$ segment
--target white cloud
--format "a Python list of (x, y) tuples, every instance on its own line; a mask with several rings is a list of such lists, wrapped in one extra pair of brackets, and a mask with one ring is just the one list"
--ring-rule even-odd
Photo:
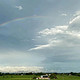
[(80, 38), (80, 32), (70, 31), (66, 31), (66, 34), (70, 35), (74, 37)]
[(21, 6), (15, 6), (17, 9), (22, 10), (24, 8)]
[(37, 47), (29, 49), (29, 51), (42, 49), (47, 48), (54, 46), (58, 45), (56, 44), (62, 41), (50, 39), (48, 42), (50, 43), (43, 45), (37, 45)]
[(32, 47), (29, 51), (41, 49), (43, 49), (51, 46), (51, 44), (47, 44), (43, 45), (38, 45), (37, 47), (33, 48)]
[(66, 25), (62, 26), (56, 26), (57, 29), (65, 30), (69, 27)]
[(79, 16), (80, 15), (80, 11), (76, 11), (74, 15), (72, 16)]
[(68, 46), (68, 47), (71, 46), (71, 47), (76, 45), (77, 46), (78, 45), (79, 46), (78, 42), (79, 44), (80, 34), (80, 16), (78, 16), (76, 17), (72, 20), (70, 21), (68, 25), (60, 26), (56, 26), (52, 28), (47, 28), (43, 30), (41, 30), (38, 34), (39, 38), (40, 36), (39, 40), (41, 40), (41, 44), (42, 44), (44, 45), (39, 45), (33, 48), (29, 49), (29, 51), (36, 50), (44, 49), (47, 48), (45, 49), (49, 48), (47, 49), (54, 47), (55, 49), (55, 46), (60, 47), (60, 46), (64, 46), (65, 43), (65, 47)]
[(76, 17), (69, 22), (69, 24), (73, 24), (73, 23), (78, 21), (79, 18), (80, 20), (80, 16), (78, 16)]
[(68, 28), (67, 24), (66, 26), (57, 26), (54, 28), (48, 29), (48, 28), (43, 30), (39, 32), (39, 34), (46, 35), (53, 35), (65, 33), (63, 32)]
[(80, 32), (80, 16), (78, 16), (76, 17), (70, 21), (69, 28), (68, 29), (69, 31), (73, 31), (77, 33), (78, 35)]
[(17, 66), (14, 67), (10, 66), (2, 67), (4, 66), (0, 67), (0, 72), (7, 72), (11, 73), (16, 72), (41, 72), (43, 69), (43, 67), (39, 67), (35, 66), (30, 67), (20, 66), (21, 67)]
[(63, 13), (64, 14), (60, 14), (63, 16), (67, 16), (67, 14)]

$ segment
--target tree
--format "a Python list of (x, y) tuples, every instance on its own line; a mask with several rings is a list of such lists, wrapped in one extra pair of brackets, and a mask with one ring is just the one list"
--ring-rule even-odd
[(57, 79), (56, 74), (52, 73), (49, 77), (51, 79)]

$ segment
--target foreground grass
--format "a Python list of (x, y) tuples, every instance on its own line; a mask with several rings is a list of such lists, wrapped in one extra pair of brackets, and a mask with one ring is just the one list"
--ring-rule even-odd
[[(0, 80), (33, 80), (32, 78), (36, 75), (22, 75), (22, 76), (21, 75), (6, 75), (6, 76), (0, 76)], [(80, 77), (78, 76), (57, 75), (57, 77), (58, 79), (51, 79), (51, 80), (80, 80)], [(35, 79), (34, 80), (35, 80)]]
[(56, 80), (80, 80), (80, 77), (78, 76), (71, 76), (63, 75), (65, 76), (61, 75), (63, 76), (59, 75), (57, 77), (59, 78)]

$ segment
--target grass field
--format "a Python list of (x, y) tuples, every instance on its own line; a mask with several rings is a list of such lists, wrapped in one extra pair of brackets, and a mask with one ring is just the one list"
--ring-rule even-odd
[[(0, 76), (0, 80), (36, 80), (31, 78), (35, 77), (33, 76), (35, 75), (21, 75), (23, 76), (19, 75), (6, 75), (4, 76)], [(65, 76), (61, 75), (57, 75), (57, 78), (59, 79), (50, 79), (53, 80), (80, 80), (80, 77), (78, 76), (71, 76), (63, 75)]]
[[(35, 75), (21, 75), (23, 76), (19, 75), (6, 75), (4, 76), (0, 76), (0, 80), (36, 80), (31, 78), (35, 77), (33, 76)], [(50, 79), (53, 80), (80, 80), (80, 77), (78, 76), (71, 76), (63, 75), (65, 76), (61, 75), (57, 75), (57, 78), (59, 79)]]

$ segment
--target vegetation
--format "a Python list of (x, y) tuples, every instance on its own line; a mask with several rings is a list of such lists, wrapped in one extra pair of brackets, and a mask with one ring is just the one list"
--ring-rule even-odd
[(56, 74), (52, 73), (49, 77), (51, 79), (57, 79), (57, 78)]
[[(45, 75), (46, 73), (11, 73), (12, 74), (8, 73), (0, 73), (0, 80), (36, 80), (37, 77), (40, 77), (40, 75)], [(48, 77), (52, 78), (50, 80), (80, 80), (80, 73), (64, 73), (66, 74), (60, 73), (53, 73)], [(49, 74), (51, 73), (47, 73), (48, 74)], [(56, 79), (55, 78), (56, 76)]]

